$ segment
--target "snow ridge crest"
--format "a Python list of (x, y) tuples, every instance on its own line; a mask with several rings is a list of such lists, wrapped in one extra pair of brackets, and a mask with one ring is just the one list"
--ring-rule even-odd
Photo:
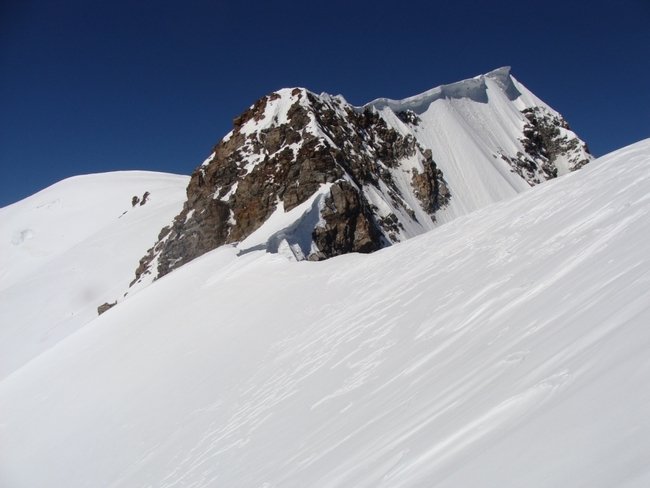
[(387, 107), (396, 112), (410, 110), (418, 114), (426, 111), (430, 104), (440, 99), (455, 99), (466, 98), (476, 102), (487, 103), (488, 99), (486, 78), (496, 82), (510, 100), (515, 100), (520, 94), (514, 83), (510, 73), (511, 69), (508, 65), (494, 70), (486, 74), (445, 85), (441, 85), (414, 96), (399, 100), (395, 100), (387, 98), (379, 98), (370, 102), (362, 107), (374, 107), (380, 110)]

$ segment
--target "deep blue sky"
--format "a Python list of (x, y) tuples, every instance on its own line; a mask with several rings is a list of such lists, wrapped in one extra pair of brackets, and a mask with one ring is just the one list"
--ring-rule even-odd
[(402, 98), (444, 83), (471, 77), (503, 65), (511, 65), (515, 76), (541, 98), (562, 113), (597, 156), (650, 135), (650, 0), (593, 1), (406, 1), (238, 1), (0, 0), (0, 207), (15, 201), (70, 175), (125, 169), (145, 169), (188, 174), (210, 153), (210, 149), (230, 128), (232, 119), (262, 95), (285, 86), (304, 86), (316, 92), (342, 93), (351, 103), (361, 104), (381, 96)]

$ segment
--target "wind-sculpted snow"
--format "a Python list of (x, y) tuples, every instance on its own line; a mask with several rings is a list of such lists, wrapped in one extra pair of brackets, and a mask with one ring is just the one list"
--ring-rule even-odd
[(394, 100), (386, 98), (379, 98), (363, 106), (365, 107), (373, 107), (380, 110), (387, 107), (396, 112), (410, 110), (417, 114), (425, 112), (433, 102), (442, 99), (469, 99), (475, 102), (485, 103), (489, 102), (487, 79), (497, 82), (512, 102), (522, 95), (521, 94), (510, 75), (510, 67), (502, 67), (484, 75), (462, 81), (436, 87), (421, 94), (401, 100)]
[(253, 251), (238, 257), (231, 246), (205, 254), (154, 283), (0, 382), (0, 484), (13, 487), (80, 486), (231, 487), (450, 487), (649, 486), (650, 392), (650, 327), (650, 139), (600, 159), (580, 170), (503, 202), (459, 218), (428, 233), (370, 255), (348, 254), (323, 262), (291, 262), (279, 255)]

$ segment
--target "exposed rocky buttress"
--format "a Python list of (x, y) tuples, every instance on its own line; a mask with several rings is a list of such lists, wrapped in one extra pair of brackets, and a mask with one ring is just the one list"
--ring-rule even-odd
[(511, 166), (512, 170), (516, 172), (532, 186), (580, 168), (591, 161), (592, 157), (586, 144), (575, 135), (564, 118), (542, 107), (530, 107), (522, 111), (526, 121), (522, 130), (522, 135), (518, 141), (523, 145), (523, 150), (514, 155), (499, 154), (501, 158)]
[(435, 212), (446, 204), (450, 196), (442, 174), (431, 157), (431, 152), (423, 149), (412, 136), (398, 133), (373, 109), (359, 110), (346, 103), (341, 97), (321, 96), (297, 88), (282, 90), (262, 98), (234, 121), (232, 131), (215, 146), (210, 157), (194, 171), (187, 189), (187, 199), (180, 214), (160, 232), (156, 243), (141, 260), (133, 284), (147, 274), (158, 277), (223, 244), (240, 243), (261, 227), (275, 211), (288, 212), (312, 200), (318, 215), (310, 229), (310, 243), (306, 246), (304, 236), (293, 235), (290, 228), (282, 232), (282, 238), (299, 259), (319, 260), (350, 252), (369, 253), (408, 237), (415, 229), (428, 230), (435, 220)]

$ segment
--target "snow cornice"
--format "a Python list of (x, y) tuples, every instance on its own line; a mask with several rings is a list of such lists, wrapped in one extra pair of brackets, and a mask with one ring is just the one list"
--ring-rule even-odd
[(449, 98), (453, 99), (466, 98), (479, 102), (488, 103), (486, 78), (495, 81), (511, 100), (516, 99), (520, 94), (511, 77), (511, 66), (504, 66), (475, 77), (452, 83), (438, 86), (419, 94), (399, 100), (387, 98), (378, 98), (360, 107), (361, 109), (372, 108), (379, 110), (387, 107), (396, 112), (410, 110), (419, 114), (426, 110), (431, 103), (439, 99)]

